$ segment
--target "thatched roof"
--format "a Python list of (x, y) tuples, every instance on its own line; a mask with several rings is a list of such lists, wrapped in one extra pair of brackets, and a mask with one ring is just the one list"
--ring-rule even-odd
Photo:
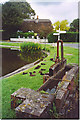
[[(38, 22), (43, 22), (41, 23), (45, 22), (43, 23), (48, 22), (52, 22), (48, 19), (39, 19), (38, 18)], [(35, 22), (37, 19), (24, 19), (24, 22)]]
[(44, 37), (48, 35), (53, 29), (51, 21), (48, 19), (40, 19), (36, 18), (38, 19), (24, 19), (21, 27), (21, 31), (26, 32), (33, 30), (34, 32), (39, 33), (40, 36), (43, 34)]

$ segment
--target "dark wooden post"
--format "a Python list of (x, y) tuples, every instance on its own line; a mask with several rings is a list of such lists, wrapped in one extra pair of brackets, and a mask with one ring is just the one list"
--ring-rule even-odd
[(58, 40), (57, 43), (57, 56), (55, 62), (59, 62), (60, 61), (59, 58), (59, 42), (61, 42), (61, 62), (63, 62), (63, 41), (62, 40)]

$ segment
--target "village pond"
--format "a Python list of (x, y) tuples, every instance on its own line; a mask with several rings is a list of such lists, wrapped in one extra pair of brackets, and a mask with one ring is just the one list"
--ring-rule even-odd
[(44, 53), (42, 53), (42, 52), (38, 54), (38, 53), (32, 55), (30, 54), (25, 54), (27, 55), (20, 53), (22, 52), (18, 50), (14, 50), (9, 48), (1, 48), (0, 49), (2, 49), (2, 76), (3, 76), (16, 70), (20, 68), (20, 67), (24, 67), (23, 66), (31, 63), (41, 58), (42, 58), (43, 55), (44, 57)]

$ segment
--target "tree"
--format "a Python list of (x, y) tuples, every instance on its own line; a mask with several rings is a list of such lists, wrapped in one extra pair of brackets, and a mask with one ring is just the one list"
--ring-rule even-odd
[(63, 20), (61, 21), (62, 22), (58, 21), (53, 24), (55, 28), (55, 30), (59, 30), (59, 24), (60, 26), (60, 30), (64, 31), (65, 29), (67, 31), (71, 28), (67, 25), (69, 24), (67, 20)]
[(78, 32), (79, 30), (79, 18), (75, 19), (74, 19), (72, 23), (70, 25), (70, 31)]
[(53, 24), (55, 28), (53, 29), (58, 30), (59, 30), (60, 21), (58, 21)]
[(22, 25), (23, 19), (27, 18), (31, 18), (32, 15), (35, 15), (35, 11), (33, 10), (29, 4), (30, 3), (24, 2), (6, 2), (6, 3), (2, 5), (2, 29), (4, 30), (3, 35), (3, 40), (4, 38), (4, 33), (6, 36), (5, 37), (7, 40), (10, 36), (11, 35), (15, 33), (20, 27), (21, 23)]

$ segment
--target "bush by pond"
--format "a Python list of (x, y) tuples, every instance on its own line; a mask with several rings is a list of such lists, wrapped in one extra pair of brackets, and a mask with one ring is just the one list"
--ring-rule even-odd
[(21, 52), (26, 53), (30, 54), (29, 53), (31, 54), (32, 52), (32, 54), (38, 52), (42, 51), (41, 50), (41, 45), (37, 43), (29, 42), (25, 43), (27, 42), (25, 42), (21, 44), (20, 47)]

